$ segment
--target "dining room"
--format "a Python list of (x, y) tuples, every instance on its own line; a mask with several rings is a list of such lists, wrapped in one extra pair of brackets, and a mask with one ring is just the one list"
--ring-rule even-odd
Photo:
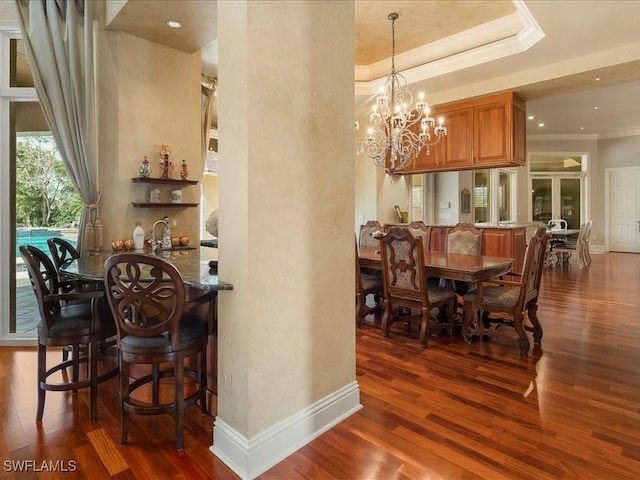
[[(249, 2), (248, 13), (222, 1), (218, 4), (220, 157), (218, 184), (220, 277), (234, 285), (219, 301), (220, 391), (212, 418), (188, 408), (184, 454), (175, 451), (171, 419), (136, 419), (128, 447), (117, 447), (117, 389), (112, 382), (99, 385), (98, 423), (88, 420), (88, 394), (50, 396), (47, 403), (56, 415), (38, 427), (34, 422), (35, 368), (30, 347), (2, 349), (3, 368), (15, 389), (5, 385), (4, 432), (3, 459), (42, 460), (45, 450), (53, 459), (74, 460), (84, 476), (146, 475), (227, 478), (259, 476), (362, 478), (398, 476), (416, 477), (430, 471), (437, 477), (533, 478), (588, 477), (589, 470), (630, 478), (635, 466), (633, 356), (629, 346), (637, 339), (636, 325), (625, 325), (623, 338), (615, 318), (633, 318), (634, 304), (628, 289), (637, 268), (635, 255), (606, 253), (605, 213), (596, 200), (587, 200), (594, 218), (595, 257), (589, 268), (545, 270), (539, 314), (545, 330), (544, 353), (521, 359), (512, 343), (483, 339), (466, 344), (459, 336), (429, 338), (428, 352), (406, 334), (381, 335), (379, 316), (367, 316), (360, 330), (353, 327), (353, 231), (368, 218), (396, 224), (394, 205), (406, 212), (423, 209), (425, 222), (451, 225), (472, 217), (484, 205), (474, 202), (485, 184), (501, 185), (501, 175), (480, 180), (472, 170), (412, 176), (390, 174), (353, 155), (353, 55), (344, 45), (354, 43), (353, 12), (348, 3), (296, 2), (296, 7)], [(146, 154), (156, 161), (162, 144), (170, 144), (178, 162), (186, 157), (194, 180), (205, 167), (201, 152), (200, 57), (118, 30), (99, 30), (96, 49), (101, 56), (99, 83), (101, 96), (98, 175), (103, 196), (100, 212), (108, 252), (112, 240), (127, 237), (139, 221), (148, 229), (165, 214), (161, 210), (133, 205), (145, 203), (146, 184), (133, 181)], [(603, 170), (629, 164), (607, 160), (602, 151), (617, 152), (620, 139), (574, 141), (527, 143), (527, 149), (588, 152), (592, 163), (590, 191), (604, 193)], [(171, 229), (195, 241), (202, 237), (199, 209), (171, 205)], [(511, 180), (516, 226), (528, 221), (529, 190), (526, 166)], [(188, 184), (182, 192), (183, 204), (200, 202), (198, 187)], [(601, 417), (614, 418), (622, 432), (612, 431)], [(613, 277), (614, 268), (625, 273), (605, 285), (596, 279)], [(464, 190), (474, 194), (468, 210), (463, 207)], [(314, 75), (297, 75), (303, 64)], [(617, 368), (628, 355), (630, 367)], [(309, 31), (323, 42), (309, 42)]]

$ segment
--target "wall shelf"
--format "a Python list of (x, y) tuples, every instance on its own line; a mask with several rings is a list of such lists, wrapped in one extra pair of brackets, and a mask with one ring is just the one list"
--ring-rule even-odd
[(147, 177), (132, 177), (132, 181), (135, 183), (149, 183), (154, 184), (177, 185), (181, 185), (185, 186), (192, 185), (197, 185), (199, 182), (195, 180), (168, 179), (157, 178)]
[(132, 202), (133, 207), (143, 208), (178, 207), (197, 207), (199, 203), (158, 203), (136, 202)]

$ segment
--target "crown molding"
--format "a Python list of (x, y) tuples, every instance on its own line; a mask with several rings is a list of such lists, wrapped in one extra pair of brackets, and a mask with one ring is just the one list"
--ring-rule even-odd
[(526, 134), (526, 141), (568, 141), (566, 140), (575, 141), (575, 140), (582, 141), (590, 141), (597, 140), (601, 137), (597, 134), (530, 134), (532, 135)]
[[(460, 70), (526, 51), (545, 36), (536, 21), (522, 1), (513, 1), (518, 11), (514, 13), (409, 51), (396, 55), (397, 70), (405, 77), (409, 84)], [(371, 95), (379, 90), (389, 72), (389, 59), (366, 66), (360, 65), (355, 66), (356, 95)]]
[(636, 136), (640, 136), (640, 129), (630, 129), (632, 130), (628, 130), (617, 132), (602, 134), (599, 137), (599, 139), (607, 139), (625, 137)]
[(589, 141), (636, 136), (640, 136), (640, 129), (632, 129), (623, 131), (601, 134), (526, 134), (526, 141), (564, 141), (568, 140)]
[(0, 32), (5, 34), (16, 35), (20, 35), (20, 26), (18, 20), (14, 21), (0, 21)]

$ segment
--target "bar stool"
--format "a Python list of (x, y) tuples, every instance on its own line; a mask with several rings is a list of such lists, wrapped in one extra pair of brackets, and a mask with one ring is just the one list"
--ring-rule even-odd
[[(38, 325), (38, 401), (36, 419), (40, 422), (43, 417), (46, 391), (71, 391), (76, 393), (78, 389), (90, 387), (90, 414), (92, 419), (97, 418), (97, 385), (115, 376), (118, 372), (117, 365), (98, 376), (98, 361), (107, 352), (100, 349), (100, 345), (108, 344), (110, 339), (116, 336), (115, 324), (104, 298), (104, 291), (79, 291), (65, 292), (69, 284), (58, 279), (57, 271), (48, 256), (36, 247), (28, 245), (20, 247), (20, 252), (26, 266), (38, 303), (41, 319)], [(66, 357), (59, 363), (48, 369), (46, 354), (49, 346), (70, 347), (71, 358)], [(57, 372), (63, 372), (63, 381), (55, 384), (50, 377)], [(80, 366), (83, 362), (87, 364), (87, 377), (80, 380)], [(65, 381), (64, 372), (68, 367), (72, 367), (72, 377), (70, 381)]]
[[(185, 406), (199, 400), (203, 416), (208, 413), (206, 400), (207, 382), (206, 369), (208, 336), (213, 333), (216, 291), (209, 291), (191, 301), (187, 300), (186, 287), (178, 270), (170, 263), (158, 257), (132, 253), (115, 254), (106, 260), (104, 270), (104, 281), (107, 297), (118, 329), (118, 353), (120, 375), (121, 445), (127, 444), (129, 414), (153, 415), (163, 413), (172, 413), (175, 420), (175, 433), (177, 450), (184, 448), (183, 422)], [(160, 378), (173, 378), (174, 401), (160, 403)], [(151, 387), (151, 402), (143, 402), (132, 393), (144, 386)], [(132, 378), (130, 367), (136, 365), (149, 365), (151, 373)], [(196, 390), (185, 398), (184, 393), (184, 377), (192, 378), (197, 384)], [(197, 370), (185, 367), (185, 359), (193, 356), (198, 358)], [(205, 315), (195, 311), (197, 306), (208, 304)]]

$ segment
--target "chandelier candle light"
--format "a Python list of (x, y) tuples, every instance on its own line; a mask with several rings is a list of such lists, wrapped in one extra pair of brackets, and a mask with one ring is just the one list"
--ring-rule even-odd
[[(430, 154), (429, 147), (437, 144), (442, 137), (447, 135), (447, 130), (441, 117), (437, 126), (434, 118), (429, 116), (430, 110), (423, 93), (419, 93), (419, 100), (412, 109), (413, 96), (407, 87), (406, 79), (395, 70), (395, 20), (399, 18), (399, 13), (390, 13), (387, 18), (392, 21), (392, 57), (391, 72), (386, 79), (384, 88), (377, 97), (370, 118), (371, 126), (359, 147), (359, 152), (367, 155), (377, 167), (385, 169), (390, 173), (404, 168), (409, 165), (418, 154), (426, 147), (426, 155)], [(435, 137), (432, 142), (432, 132)]]

